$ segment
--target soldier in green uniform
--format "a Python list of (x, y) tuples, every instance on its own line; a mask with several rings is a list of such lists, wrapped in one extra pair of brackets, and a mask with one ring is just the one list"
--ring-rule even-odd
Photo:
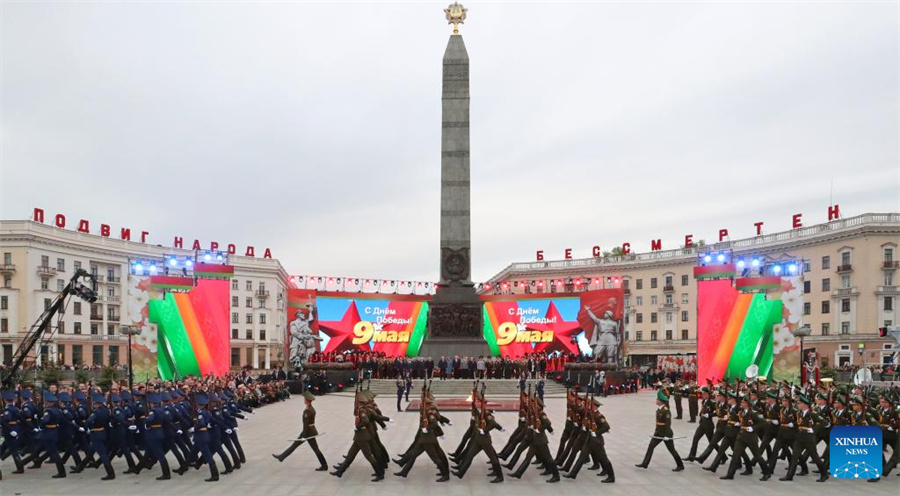
[[(878, 424), (882, 430), (883, 448), (882, 459), (883, 457), (883, 464), (882, 477), (888, 476), (893, 469), (897, 466), (900, 446), (900, 439), (898, 439), (898, 430), (900, 430), (900, 415), (894, 407), (893, 401), (888, 395), (884, 394), (879, 397), (879, 407), (875, 414)], [(891, 458), (885, 461), (884, 452), (889, 446), (892, 451)], [(878, 482), (880, 478), (869, 479), (869, 482)]]
[(828, 480), (828, 472), (816, 450), (816, 437), (815, 430), (822, 424), (822, 420), (810, 408), (811, 402), (809, 398), (801, 394), (798, 398), (797, 402), (799, 409), (795, 414), (794, 422), (797, 430), (797, 436), (793, 448), (793, 452), (787, 475), (778, 480), (785, 481), (793, 480), (797, 466), (805, 456), (810, 456), (820, 471), (819, 483)]
[(689, 413), (690, 419), (687, 423), (695, 423), (699, 412), (699, 406), (700, 389), (697, 384), (691, 383), (687, 387)]
[(684, 390), (682, 381), (677, 381), (674, 385), (673, 391), (674, 395), (675, 403), (676, 415), (675, 419), (678, 420), (682, 419), (683, 413), (682, 398), (683, 400)]
[[(749, 449), (753, 457), (752, 461), (758, 463), (763, 473), (761, 481), (767, 481), (770, 477), (770, 473), (760, 454), (758, 435), (756, 429), (765, 422), (764, 418), (756, 410), (752, 409), (750, 400), (747, 396), (741, 399), (740, 409), (738, 413), (739, 425), (739, 432), (734, 446), (733, 455), (726, 475), (719, 478), (727, 481), (733, 478), (741, 459), (746, 456), (745, 451)], [(749, 463), (747, 467), (749, 470)]]
[(581, 454), (573, 467), (564, 477), (572, 479), (575, 479), (581, 467), (587, 462), (588, 458), (594, 458), (600, 465), (602, 469), (598, 476), (606, 476), (606, 479), (601, 480), (602, 483), (615, 483), (615, 477), (614, 470), (609, 460), (605, 450), (605, 444), (603, 435), (611, 429), (604, 415), (601, 414), (597, 408), (601, 403), (595, 399), (588, 415), (585, 415), (584, 427), (587, 429), (588, 435), (585, 446), (581, 449)]
[(412, 450), (408, 454), (400, 472), (393, 474), (402, 477), (406, 477), (413, 466), (417, 458), (421, 453), (426, 452), (439, 469), (439, 478), (436, 482), (444, 482), (449, 480), (449, 465), (445, 455), (438, 442), (438, 437), (443, 435), (435, 410), (427, 407), (422, 408), (424, 413), (421, 417), (419, 434), (418, 432)]
[(708, 443), (712, 443), (714, 432), (714, 425), (712, 419), (716, 411), (716, 402), (710, 398), (710, 391), (706, 386), (699, 390), (701, 396), (700, 415), (699, 423), (693, 437), (690, 451), (688, 456), (685, 460), (691, 462), (695, 461), (699, 442), (701, 438), (706, 437)]
[(681, 458), (674, 447), (673, 434), (671, 426), (671, 413), (668, 407), (668, 397), (661, 390), (657, 395), (656, 403), (657, 407), (656, 414), (656, 426), (651, 440), (648, 446), (644, 459), (641, 463), (635, 466), (646, 469), (649, 465), (654, 450), (657, 445), (663, 442), (677, 464), (673, 471), (677, 472), (685, 469)]
[[(740, 407), (737, 403), (737, 395), (732, 392), (727, 392), (728, 410), (728, 419), (723, 438), (718, 447), (717, 455), (710, 467), (703, 467), (704, 470), (715, 472), (720, 464), (725, 462), (727, 451), (730, 447), (733, 451), (740, 429), (740, 420), (738, 415), (740, 411)], [(745, 470), (741, 475), (748, 475), (752, 474), (752, 468), (748, 459), (745, 453), (743, 461), (745, 462)]]
[(725, 436), (725, 432), (728, 424), (728, 412), (729, 406), (727, 403), (725, 391), (717, 389), (715, 395), (716, 401), (715, 406), (716, 424), (712, 439), (707, 447), (701, 455), (690, 461), (696, 461), (702, 465), (713, 452), (718, 450), (719, 444)]
[(318, 436), (318, 432), (315, 425), (316, 415), (316, 411), (312, 405), (315, 400), (315, 396), (307, 390), (303, 392), (304, 402), (306, 407), (302, 415), (302, 431), (292, 443), (285, 451), (278, 455), (271, 455), (281, 463), (289, 456), (300, 446), (305, 442), (307, 442), (319, 461), (320, 466), (315, 471), (326, 471), (328, 468), (326, 460), (318, 446), (316, 436)]
[(559, 471), (555, 463), (549, 450), (549, 442), (547, 436), (547, 432), (553, 433), (551, 422), (543, 410), (543, 403), (541, 399), (535, 396), (531, 401), (532, 414), (529, 423), (533, 432), (531, 439), (531, 443), (526, 456), (519, 469), (509, 475), (510, 477), (521, 478), (526, 468), (531, 465), (531, 460), (535, 457), (544, 467), (546, 471), (540, 475), (552, 475), (546, 482), (553, 483), (560, 481)]
[(760, 443), (761, 449), (765, 451), (767, 460), (771, 459), (773, 453), (771, 444), (776, 438), (780, 429), (778, 428), (780, 408), (777, 401), (778, 397), (777, 391), (771, 390), (766, 392), (766, 396), (765, 403), (762, 408), (762, 414), (766, 422), (761, 426)]
[(368, 461), (375, 471), (373, 482), (384, 480), (384, 470), (382, 466), (376, 458), (372, 450), (372, 421), (368, 410), (365, 406), (368, 397), (365, 391), (358, 391), (356, 394), (357, 411), (355, 413), (353, 442), (343, 462), (335, 466), (335, 471), (330, 474), (340, 478), (347, 469), (351, 465), (358, 453), (362, 452), (363, 456)]
[(502, 471), (499, 460), (492, 444), (490, 433), (493, 430), (498, 430), (502, 432), (503, 428), (496, 421), (493, 415), (487, 411), (487, 404), (482, 399), (480, 403), (478, 425), (468, 449), (452, 473), (459, 478), (462, 478), (479, 452), (484, 451), (488, 457), (492, 467), (492, 473), (494, 477), (490, 482), (495, 483), (503, 482), (503, 478)]

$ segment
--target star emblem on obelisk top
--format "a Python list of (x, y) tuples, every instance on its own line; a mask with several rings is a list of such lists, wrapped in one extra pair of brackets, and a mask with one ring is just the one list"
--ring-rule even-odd
[(463, 5), (457, 2), (455, 2), (444, 9), (445, 16), (449, 24), (453, 24), (453, 33), (454, 35), (458, 34), (458, 25), (463, 24), (466, 18), (467, 10)]

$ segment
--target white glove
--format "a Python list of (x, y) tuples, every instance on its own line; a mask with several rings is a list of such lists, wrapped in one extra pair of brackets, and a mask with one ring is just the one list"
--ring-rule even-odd
[(777, 420), (772, 420), (772, 424), (777, 426), (779, 425), (779, 421)]
[(753, 427), (747, 427), (746, 431), (752, 433), (754, 431)]
[(14, 431), (13, 431), (9, 434), (14, 438), (18, 436), (18, 433)]
[(226, 429), (226, 433), (228, 434), (232, 434), (230, 433), (234, 432), (230, 429)]
[(393, 420), (389, 418), (388, 421), (390, 423), (394, 422), (393, 421)]
[(138, 429), (137, 426), (133, 425), (129, 425), (131, 426), (128, 426), (128, 429), (132, 431), (136, 431)]
[(580, 428), (584, 431), (587, 431), (587, 428), (584, 426), (583, 426)]
[(814, 431), (814, 429), (812, 428), (808, 428), (807, 431), (807, 433), (813, 433)]
[(182, 435), (183, 433), (183, 431), (181, 430), (177, 430), (177, 434), (179, 435)]
[(34, 428), (33, 431), (33, 432), (38, 433), (40, 430), (38, 428)]
[(427, 428), (422, 428), (421, 430), (423, 434), (426, 434), (428, 432)]
[(591, 432), (591, 437), (597, 437), (597, 433), (595, 432)]
[(485, 435), (485, 433), (483, 429), (479, 429), (479, 433), (482, 435)]
[(194, 432), (194, 428), (192, 427), (188, 429), (189, 434), (190, 433), (193, 433)]
[(240, 429), (238, 427), (234, 427), (233, 430), (235, 432), (236, 432)]
[(888, 431), (893, 431), (893, 428), (892, 427), (888, 427)]
[(792, 422), (788, 424), (788, 427), (792, 428), (794, 427), (794, 423)]
[(80, 427), (78, 428), (79, 432), (83, 432), (81, 433), (85, 432), (85, 429), (83, 427)]
[(525, 418), (523, 417), (519, 417), (519, 421), (521, 422), (525, 422)]

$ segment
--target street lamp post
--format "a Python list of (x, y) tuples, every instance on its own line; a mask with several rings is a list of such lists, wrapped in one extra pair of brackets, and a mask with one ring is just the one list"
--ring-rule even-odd
[(802, 326), (797, 328), (792, 332), (793, 336), (800, 338), (800, 382), (802, 382), (803, 367), (805, 366), (804, 361), (804, 345), (803, 343), (804, 337), (811, 335), (811, 328), (808, 323)]
[(133, 388), (133, 376), (132, 353), (132, 336), (139, 335), (142, 331), (141, 327), (130, 325), (122, 326), (121, 332), (128, 337), (127, 361), (128, 373), (128, 388), (130, 392)]

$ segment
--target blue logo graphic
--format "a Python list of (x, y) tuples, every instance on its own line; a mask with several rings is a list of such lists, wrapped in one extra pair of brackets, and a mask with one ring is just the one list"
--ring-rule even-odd
[(880, 428), (872, 426), (838, 426), (831, 429), (830, 450), (830, 465), (829, 470), (832, 477), (842, 479), (871, 479), (880, 477), (882, 472), (882, 432)]

